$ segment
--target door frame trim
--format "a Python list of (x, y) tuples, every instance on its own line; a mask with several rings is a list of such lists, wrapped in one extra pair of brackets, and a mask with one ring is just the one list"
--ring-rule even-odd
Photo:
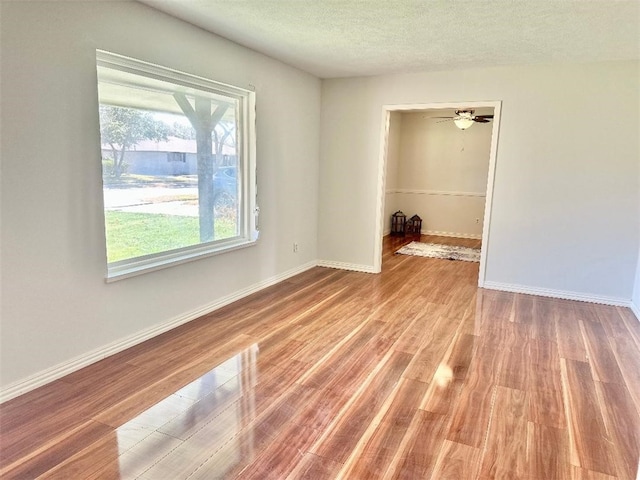
[(478, 286), (483, 287), (485, 282), (487, 258), (487, 254), (490, 240), (490, 229), (493, 205), (493, 194), (495, 179), (495, 171), (496, 165), (502, 101), (478, 101), (474, 102), (461, 102), (410, 104), (382, 105), (382, 120), (380, 140), (380, 154), (378, 166), (378, 183), (376, 207), (376, 228), (374, 252), (374, 271), (380, 273), (382, 268), (382, 244), (385, 220), (384, 216), (386, 185), (386, 176), (390, 119), (391, 112), (413, 112), (426, 110), (478, 108), (488, 107), (494, 109), (494, 116), (493, 121), (486, 194), (484, 212), (484, 216)]

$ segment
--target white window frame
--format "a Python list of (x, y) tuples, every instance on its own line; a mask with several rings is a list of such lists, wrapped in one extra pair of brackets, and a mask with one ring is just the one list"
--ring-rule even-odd
[[(239, 218), (239, 236), (197, 244), (192, 246), (114, 262), (107, 263), (106, 281), (110, 282), (206, 257), (254, 245), (258, 239), (258, 217), (259, 209), (257, 205), (255, 111), (255, 92), (146, 62), (101, 50), (96, 50), (96, 62), (97, 66), (131, 73), (172, 83), (176, 85), (184, 86), (231, 97), (239, 101), (238, 117), (238, 146)], [(106, 234), (105, 236), (105, 255), (106, 253)], [(103, 221), (105, 215), (103, 203)]]

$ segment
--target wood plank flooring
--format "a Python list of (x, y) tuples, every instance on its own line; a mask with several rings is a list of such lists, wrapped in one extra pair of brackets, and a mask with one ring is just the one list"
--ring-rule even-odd
[[(636, 479), (640, 454), (640, 323), (628, 309), (477, 289), (478, 264), (393, 254), (408, 239), (386, 238), (382, 274), (374, 275), (320, 268), (313, 269), (22, 396), (0, 405), (0, 478), (7, 479), (326, 479), (572, 479)], [(479, 247), (477, 240), (422, 237), (427, 241)]]

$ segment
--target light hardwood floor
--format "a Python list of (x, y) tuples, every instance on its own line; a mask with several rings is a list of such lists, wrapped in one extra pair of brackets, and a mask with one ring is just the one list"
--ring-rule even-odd
[[(255, 479), (503, 479), (635, 479), (640, 450), (640, 323), (628, 309), (476, 289), (478, 265), (473, 263), (393, 255), (404, 239), (386, 239), (382, 275), (316, 268), (15, 399), (0, 406), (0, 478), (113, 479), (117, 478), (166, 479), (250, 478)], [(467, 246), (479, 246), (477, 241), (462, 241)]]

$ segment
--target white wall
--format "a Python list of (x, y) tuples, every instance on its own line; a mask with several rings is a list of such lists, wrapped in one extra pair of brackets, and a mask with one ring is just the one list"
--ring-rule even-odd
[(391, 216), (399, 209), (397, 197), (398, 179), (398, 174), (400, 159), (400, 144), (403, 125), (402, 126), (403, 114), (397, 111), (389, 113), (389, 122), (387, 146), (386, 185), (384, 218), (385, 222), (384, 233), (387, 234), (391, 231)]
[(640, 321), (640, 251), (639, 251), (635, 277), (634, 289), (633, 290), (632, 300), (633, 308), (634, 312)]
[[(497, 154), (492, 216), (487, 257), (486, 280), (496, 284), (526, 287), (629, 302), (632, 293), (639, 243), (637, 223), (640, 204), (637, 168), (639, 155), (639, 62), (607, 62), (588, 64), (493, 68), (451, 72), (423, 73), (329, 80), (323, 82), (320, 179), (319, 254), (321, 259), (370, 267), (374, 265), (376, 210), (382, 105), (502, 100), (502, 117)], [(343, 233), (347, 228), (351, 238), (346, 242)]]
[[(482, 233), (492, 128), (492, 123), (477, 123), (463, 132), (451, 122), (437, 121), (433, 116), (453, 115), (453, 110), (429, 110), (424, 112), (402, 113), (402, 125), (400, 143), (400, 157), (396, 194), (398, 207), (409, 216), (417, 213), (423, 220), (422, 229), (424, 233), (433, 233), (464, 237), (480, 238)], [(493, 109), (486, 109), (475, 114), (491, 114)]]
[[(317, 259), (317, 206), (320, 112), (320, 83), (319, 79), (134, 2), (33, 2), (1, 2), (2, 236), (2, 300), (0, 376), (3, 388), (89, 352), (206, 307), (222, 297), (303, 267)], [(109, 284), (104, 283), (105, 255), (95, 58), (96, 47), (242, 87), (254, 85), (257, 93), (258, 185), (261, 237), (258, 245)], [(298, 254), (291, 251), (294, 240), (299, 246)]]
[[(637, 264), (636, 268), (634, 286), (632, 296), (632, 308), (635, 314), (640, 322), (640, 241), (639, 243)], [(637, 173), (640, 181), (640, 160), (637, 166)], [(640, 215), (639, 214), (637, 225), (637, 227), (640, 231)], [(639, 472), (640, 476), (640, 469)]]

